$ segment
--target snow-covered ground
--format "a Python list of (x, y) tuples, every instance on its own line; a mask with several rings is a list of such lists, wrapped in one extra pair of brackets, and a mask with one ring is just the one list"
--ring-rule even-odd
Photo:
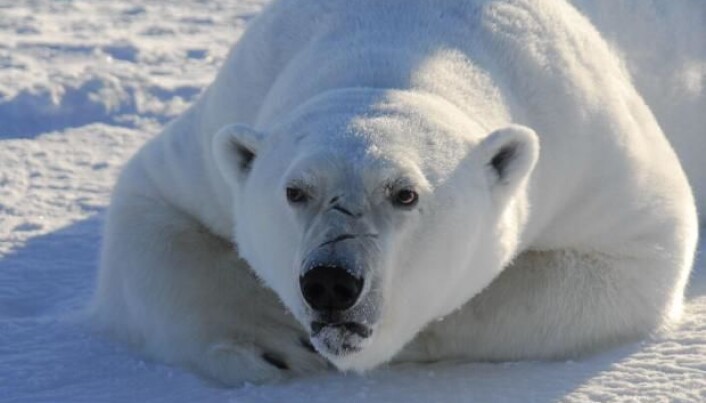
[(228, 389), (214, 385), (182, 369), (146, 361), (123, 346), (91, 333), (80, 321), (79, 311), (91, 295), (96, 269), (100, 230), (111, 187), (120, 167), (134, 150), (189, 104), (214, 75), (227, 50), (242, 31), (244, 24), (262, 8), (263, 0), (102, 1), (82, 0), (0, 0), (0, 402), (190, 401), (277, 402), (377, 401), (384, 402), (487, 401), (499, 402), (636, 400), (706, 402), (706, 258), (698, 263), (691, 282), (685, 319), (678, 329), (577, 362), (531, 362), (496, 364), (454, 363), (384, 368), (363, 376), (331, 373), (276, 384)]

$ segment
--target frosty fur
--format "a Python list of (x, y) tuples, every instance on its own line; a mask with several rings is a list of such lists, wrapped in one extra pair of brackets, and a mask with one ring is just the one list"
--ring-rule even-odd
[[(109, 210), (94, 309), (97, 323), (158, 359), (184, 364), (221, 382), (267, 381), (326, 368), (327, 360), (340, 369), (367, 370), (387, 362), (432, 361), (449, 358), (488, 360), (549, 359), (578, 356), (644, 335), (678, 319), (698, 234), (695, 201), (680, 162), (619, 58), (590, 23), (569, 4), (557, 0), (411, 1), (278, 0), (254, 21), (232, 51), (216, 79), (194, 106), (140, 151), (126, 167), (117, 184)], [(327, 183), (326, 194), (339, 194), (362, 216), (361, 223), (379, 232), (381, 254), (375, 269), (382, 289), (381, 317), (367, 346), (356, 354), (323, 357), (309, 350), (306, 315), (297, 281), (306, 218), (297, 217), (282, 196), (287, 180)], [(420, 188), (420, 208), (414, 212), (398, 213), (376, 198), (375, 185), (394, 176), (406, 178)], [(502, 150), (512, 151), (500, 167), (492, 163)]]

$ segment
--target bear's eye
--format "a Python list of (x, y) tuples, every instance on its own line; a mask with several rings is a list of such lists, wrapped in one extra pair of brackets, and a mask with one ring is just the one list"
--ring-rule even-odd
[(417, 192), (411, 189), (401, 189), (395, 193), (393, 199), (393, 203), (395, 206), (408, 208), (412, 207), (417, 204), (419, 198)]
[(286, 188), (286, 196), (288, 201), (293, 204), (297, 204), (305, 202), (308, 200), (308, 196), (305, 191), (300, 188), (291, 186)]

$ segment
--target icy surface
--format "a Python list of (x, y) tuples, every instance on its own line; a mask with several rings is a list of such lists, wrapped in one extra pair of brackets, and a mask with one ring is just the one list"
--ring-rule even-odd
[(80, 309), (90, 296), (96, 270), (100, 229), (111, 186), (120, 167), (133, 151), (196, 98), (212, 77), (230, 45), (236, 40), (246, 22), (260, 10), (263, 0), (165, 2), (126, 0), (109, 2), (83, 1), (0, 1), (0, 234), (0, 401), (21, 402), (176, 401), (289, 402), (341, 401), (398, 402), (467, 401), (519, 402), (560, 400), (572, 402), (620, 400), (706, 402), (706, 266), (703, 256), (692, 278), (684, 322), (673, 331), (577, 362), (532, 362), (497, 364), (449, 363), (380, 369), (364, 376), (332, 373), (270, 385), (226, 389), (210, 383), (182, 369), (146, 361), (132, 351), (88, 331), (80, 322)]

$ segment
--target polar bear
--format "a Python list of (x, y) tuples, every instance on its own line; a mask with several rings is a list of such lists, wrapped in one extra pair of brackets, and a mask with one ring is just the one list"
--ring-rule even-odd
[(485, 360), (551, 359), (578, 356), (650, 333), (678, 318), (695, 251), (698, 228), (694, 197), (679, 160), (620, 61), (589, 22), (568, 3), (556, 0), (282, 0), (273, 2), (250, 26), (228, 57), (216, 79), (195, 104), (142, 149), (125, 168), (115, 188), (107, 218), (94, 311), (97, 323), (158, 359), (186, 365), (225, 384), (268, 381), (325, 369), (331, 364), (341, 370), (364, 371), (389, 362), (420, 362), (454, 358)]

